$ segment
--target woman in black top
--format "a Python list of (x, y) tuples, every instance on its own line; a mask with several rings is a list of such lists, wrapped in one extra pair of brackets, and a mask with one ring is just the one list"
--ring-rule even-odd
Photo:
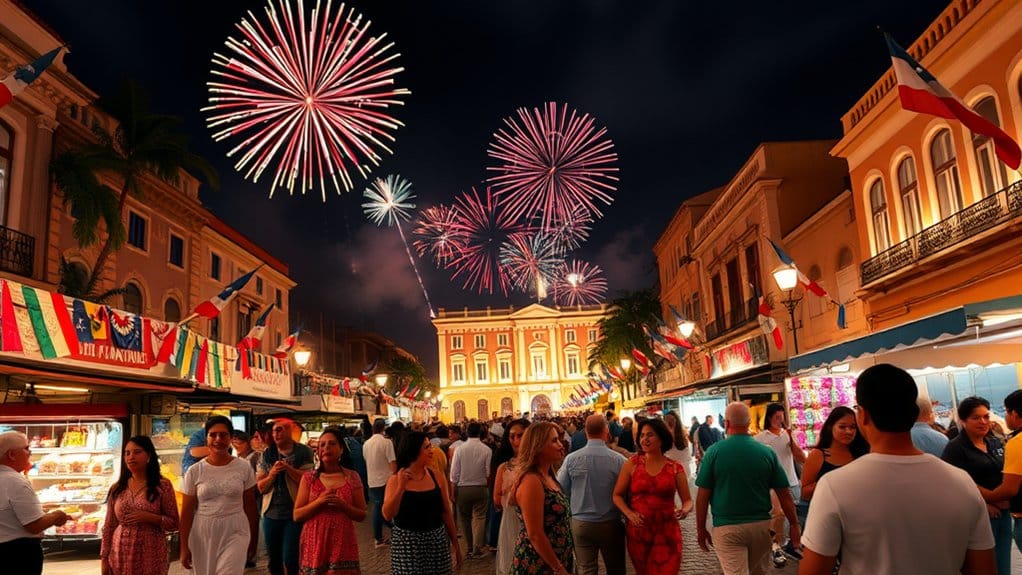
[(851, 462), (869, 451), (869, 446), (865, 439), (857, 429), (855, 411), (846, 406), (838, 406), (829, 414), (822, 428), (817, 445), (810, 450), (803, 468), (801, 483), (801, 501), (810, 501), (820, 478), (827, 473)]
[[(986, 399), (979, 397), (970, 397), (961, 401), (957, 409), (960, 433), (946, 445), (942, 456), (943, 460), (966, 471), (977, 485), (989, 490), (995, 489), (1001, 484), (1004, 459), (1004, 451), (1002, 442), (991, 434), (990, 405)], [(1003, 501), (996, 505), (987, 504), (990, 521), (995, 541), (995, 554), (997, 561), (998, 575), (1007, 575), (1011, 573), (1012, 520), (1008, 508), (1008, 501)]]
[(452, 558), (459, 566), (461, 557), (446, 480), (436, 478), (429, 466), (432, 460), (432, 446), (423, 432), (409, 432), (404, 435), (396, 455), (397, 471), (387, 482), (382, 510), (383, 517), (394, 522), (391, 543), (391, 567), (393, 575), (449, 575), (452, 570)]

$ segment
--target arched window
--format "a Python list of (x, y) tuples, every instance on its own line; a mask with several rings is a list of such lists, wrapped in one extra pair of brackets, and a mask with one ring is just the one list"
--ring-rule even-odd
[(906, 238), (911, 237), (922, 231), (922, 216), (917, 175), (914, 160), (911, 156), (907, 156), (898, 164), (897, 175), (905, 228)]
[(512, 398), (508, 397), (501, 398), (501, 416), (509, 416), (513, 415), (513, 402)]
[(488, 401), (485, 399), (479, 399), (477, 403), (477, 410), (479, 419), (484, 421), (489, 420), (489, 410)]
[(931, 157), (941, 220), (946, 219), (961, 209), (962, 201), (958, 167), (950, 130), (945, 128), (938, 133), (931, 144)]
[(839, 252), (837, 269), (839, 270), (844, 269), (854, 264), (854, 256), (850, 248), (846, 246), (842, 246)]
[(454, 412), (454, 421), (457, 423), (464, 421), (467, 418), (465, 413), (466, 409), (465, 402), (460, 400), (454, 402), (453, 408)]
[[(972, 139), (984, 197), (987, 197), (994, 194), (1006, 185), (1007, 178), (1004, 164), (997, 158), (993, 140), (987, 136), (973, 132)], [(973, 108), (977, 113), (995, 125), (1000, 126), (999, 118), (997, 113), (995, 100), (991, 95), (979, 101)]]
[(125, 311), (141, 315), (143, 307), (143, 301), (142, 292), (138, 285), (133, 282), (130, 282), (125, 285), (123, 297), (123, 306)]
[(838, 263), (836, 275), (836, 294), (831, 293), (836, 297), (838, 302), (845, 304), (854, 300), (854, 293), (859, 287), (859, 271), (855, 265), (855, 259), (851, 249), (843, 245), (838, 254)]
[(873, 226), (873, 233), (874, 253), (878, 254), (890, 248), (891, 243), (890, 236), (890, 229), (885, 192), (882, 179), (878, 178), (871, 184), (869, 193)]
[(181, 318), (180, 306), (176, 300), (172, 298), (168, 298), (164, 305), (164, 317), (166, 322), (178, 322)]
[(13, 154), (14, 136), (13, 132), (8, 125), (0, 121), (0, 225), (6, 225), (7, 221), (7, 211), (9, 192), (11, 180), (11, 170), (13, 163)]

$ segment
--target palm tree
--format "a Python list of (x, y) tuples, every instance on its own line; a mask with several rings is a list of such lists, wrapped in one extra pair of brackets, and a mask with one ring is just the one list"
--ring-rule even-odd
[[(76, 218), (72, 231), (73, 236), (81, 247), (88, 247), (102, 241), (102, 246), (83, 289), (84, 293), (91, 294), (102, 279), (104, 267), (111, 254), (122, 246), (127, 236), (123, 215), (127, 197), (145, 198), (143, 179), (150, 174), (171, 185), (177, 185), (180, 169), (191, 169), (201, 173), (212, 188), (219, 186), (216, 170), (202, 158), (187, 150), (185, 136), (177, 132), (180, 118), (151, 113), (147, 96), (131, 81), (126, 81), (120, 91), (112, 97), (100, 100), (100, 106), (117, 122), (113, 134), (98, 125), (92, 129), (99, 143), (84, 145), (57, 155), (51, 163), (51, 173), (66, 209), (72, 208)], [(104, 180), (118, 182), (120, 189), (116, 190), (107, 185)], [(105, 230), (105, 237), (100, 228), (100, 223)]]
[(59, 263), (59, 271), (60, 279), (59, 292), (66, 296), (102, 304), (107, 303), (111, 298), (126, 293), (126, 289), (122, 287), (115, 288), (101, 292), (88, 291), (89, 273), (84, 266), (70, 263), (61, 255)]
[[(622, 358), (631, 358), (633, 349), (638, 349), (653, 361), (655, 357), (648, 340), (644, 335), (643, 326), (656, 326), (659, 319), (661, 309), (659, 301), (651, 288), (632, 292), (622, 292), (611, 302), (608, 314), (597, 322), (600, 329), (600, 337), (595, 346), (593, 355), (601, 363), (608, 366), (617, 366)], [(635, 395), (637, 382), (628, 373), (631, 396)]]
[(415, 360), (402, 356), (395, 356), (382, 366), (381, 371), (389, 375), (386, 389), (391, 395), (395, 395), (404, 389), (407, 384), (409, 388), (418, 387), (425, 391), (436, 391), (435, 384), (429, 379), (423, 366)]

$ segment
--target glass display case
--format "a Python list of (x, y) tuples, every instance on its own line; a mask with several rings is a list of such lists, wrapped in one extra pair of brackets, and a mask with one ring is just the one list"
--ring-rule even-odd
[(99, 539), (105, 518), (107, 493), (120, 475), (123, 424), (115, 420), (85, 421), (68, 419), (9, 422), (0, 423), (0, 431), (14, 430), (25, 433), (29, 440), (32, 466), (27, 474), (45, 510), (60, 508), (69, 515), (69, 521), (62, 526), (54, 526), (43, 532), (46, 539)]
[(193, 434), (202, 429), (207, 419), (213, 415), (221, 415), (230, 416), (230, 410), (224, 409), (216, 410), (192, 410), (169, 416), (149, 416), (149, 434), (153, 442), (161, 463), (161, 472), (165, 478), (171, 481), (176, 491), (180, 492), (182, 473), (181, 469), (184, 450)]

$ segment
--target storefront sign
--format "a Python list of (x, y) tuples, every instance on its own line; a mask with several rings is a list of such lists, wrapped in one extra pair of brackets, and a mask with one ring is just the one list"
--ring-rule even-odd
[(350, 397), (327, 395), (322, 396), (324, 411), (335, 413), (355, 413), (354, 401), (354, 397)]
[(752, 338), (730, 345), (712, 352), (711, 377), (720, 377), (736, 373), (769, 362), (769, 354), (762, 336), (757, 336)]
[(251, 367), (249, 377), (245, 377), (241, 371), (231, 371), (230, 390), (234, 393), (259, 397), (270, 397), (280, 399), (290, 399), (292, 395), (290, 369), (283, 372), (272, 371)]

